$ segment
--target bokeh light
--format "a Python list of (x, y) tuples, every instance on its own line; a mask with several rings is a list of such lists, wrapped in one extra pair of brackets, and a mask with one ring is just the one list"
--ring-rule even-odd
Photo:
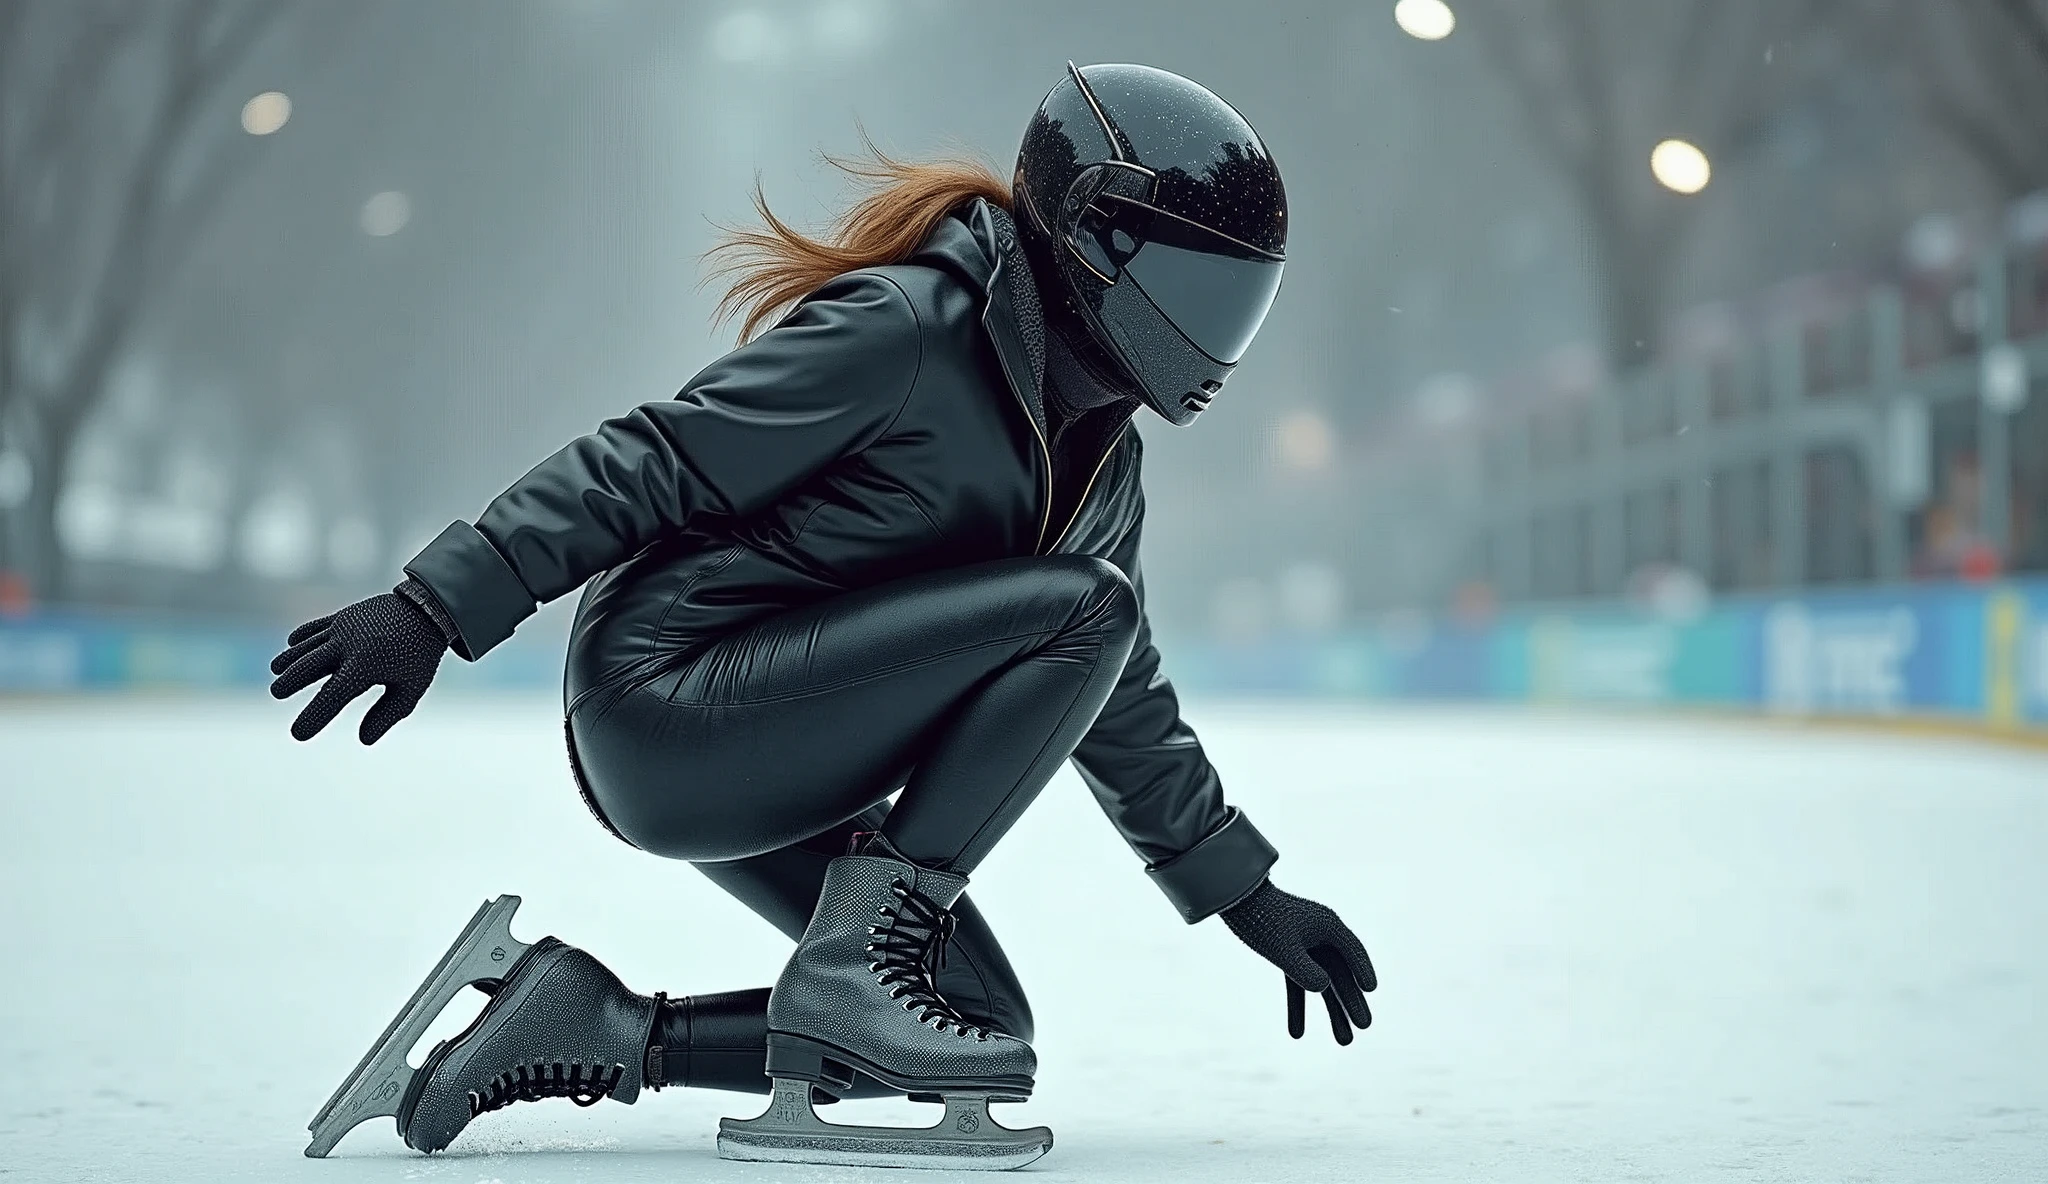
[(283, 128), (290, 118), (292, 107), (290, 98), (282, 92), (271, 91), (255, 95), (244, 104), (241, 113), (241, 123), (247, 133), (258, 136), (271, 135)]
[(1676, 139), (1667, 139), (1655, 145), (1650, 158), (1651, 171), (1658, 182), (1674, 192), (1688, 195), (1698, 193), (1706, 187), (1711, 177), (1711, 164), (1703, 151), (1687, 141)]
[(387, 191), (376, 194), (366, 201), (361, 211), (361, 226), (365, 233), (377, 237), (385, 237), (395, 234), (408, 224), (411, 212), (409, 199), (403, 192)]
[(1299, 472), (1313, 472), (1327, 469), (1335, 459), (1336, 441), (1334, 429), (1327, 418), (1318, 411), (1303, 409), (1287, 413), (1276, 423), (1273, 441), (1275, 459), (1281, 468)]
[(1394, 7), (1394, 18), (1398, 26), (1410, 36), (1427, 41), (1437, 41), (1449, 36), (1456, 26), (1456, 15), (1444, 0), (1400, 0)]

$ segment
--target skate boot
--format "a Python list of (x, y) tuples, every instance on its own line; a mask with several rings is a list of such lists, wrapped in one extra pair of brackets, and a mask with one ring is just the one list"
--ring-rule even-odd
[[(814, 916), (769, 998), (766, 1066), (774, 1088), (768, 1112), (756, 1120), (722, 1122), (718, 1149), (725, 1158), (877, 1166), (1008, 1169), (1033, 1161), (1050, 1148), (1052, 1135), (1043, 1127), (1009, 1131), (987, 1116), (989, 1102), (1026, 1100), (1032, 1091), (1036, 1055), (1027, 1043), (965, 1020), (940, 994), (933, 979), (952, 929), (950, 907), (966, 887), (966, 877), (917, 867), (876, 841), (867, 854), (843, 856), (830, 863)], [(811, 1107), (813, 1088), (836, 1095), (854, 1083), (857, 1071), (922, 1101), (942, 1101), (947, 1109), (937, 1126), (925, 1129), (853, 1127), (824, 1123)]]
[(473, 1118), (516, 1102), (566, 1096), (586, 1107), (608, 1097), (631, 1105), (642, 1087), (642, 1067), (656, 1000), (634, 994), (590, 954), (549, 937), (542, 939), (514, 965), (479, 1016), (461, 1035), (438, 1044), (414, 1076), (396, 1116), (400, 1137), (417, 1151), (432, 1152), (446, 1148)]
[[(374, 1116), (393, 1115), (401, 1138), (416, 1151), (445, 1149), (476, 1116), (521, 1101), (566, 1096), (587, 1107), (606, 1097), (631, 1104), (642, 1089), (644, 1055), (658, 1000), (630, 993), (613, 974), (588, 953), (547, 936), (529, 946), (510, 937), (509, 922), (519, 898), (508, 896), (486, 903), (361, 1064), (314, 1119), (307, 1156), (325, 1156), (349, 1129)], [(465, 986), (477, 986), (492, 998), (461, 1034), (437, 1044), (417, 1072), (404, 1058), (448, 1001)]]

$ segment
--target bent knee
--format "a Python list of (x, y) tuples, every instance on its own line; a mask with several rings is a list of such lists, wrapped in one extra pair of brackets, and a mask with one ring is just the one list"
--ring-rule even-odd
[(1112, 638), (1134, 637), (1140, 618), (1140, 608), (1135, 588), (1123, 572), (1109, 561), (1095, 556), (1047, 556), (1045, 573), (1052, 588), (1070, 605), (1072, 626), (1098, 631)]

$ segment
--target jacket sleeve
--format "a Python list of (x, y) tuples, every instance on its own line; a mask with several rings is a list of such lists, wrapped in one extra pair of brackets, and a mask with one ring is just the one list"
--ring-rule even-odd
[(920, 368), (922, 343), (916, 315), (901, 287), (874, 273), (850, 273), (823, 286), (772, 329), (707, 366), (674, 399), (649, 402), (559, 449), (494, 499), (474, 524), (454, 522), (404, 567), (439, 600), (461, 636), (455, 652), (473, 661), (504, 640), (540, 604), (565, 594), (671, 531), (708, 519), (742, 519), (768, 507), (819, 470), (881, 438), (906, 403)]
[(1177, 693), (1162, 672), (1144, 606), (1144, 584), (1137, 554), (1144, 510), (1140, 492), (1136, 516), (1107, 558), (1131, 579), (1141, 607), (1138, 635), (1124, 670), (1098, 718), (1073, 755), (1075, 765), (1106, 814), (1146, 865), (1147, 873), (1188, 923), (1195, 923), (1244, 899), (1264, 881), (1278, 854), (1243, 813), (1225, 803), (1220, 780), (1196, 736), (1181, 717)]

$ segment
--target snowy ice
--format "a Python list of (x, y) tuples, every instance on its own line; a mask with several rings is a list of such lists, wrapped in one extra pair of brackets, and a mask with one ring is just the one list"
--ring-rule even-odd
[[(1282, 849), (1276, 882), (1334, 906), (1361, 933), (1381, 972), (1373, 1028), (1339, 1049), (1315, 1009), (1308, 1041), (1287, 1040), (1282, 979), (1215, 922), (1184, 927), (1068, 771), (978, 872), (974, 889), (1032, 992), (1042, 1068), (1035, 1100), (996, 1111), (1010, 1125), (1049, 1124), (1058, 1142), (1026, 1175), (1045, 1181), (2048, 1180), (2048, 755), (1965, 742), (1728, 721), (1216, 702), (1190, 708), (1237, 802)], [(483, 899), (507, 891), (526, 898), (513, 930), (525, 941), (550, 933), (594, 951), (638, 991), (678, 994), (768, 984), (788, 943), (686, 867), (632, 851), (604, 833), (577, 801), (561, 750), (557, 706), (545, 698), (436, 696), (374, 749), (355, 743), (352, 718), (307, 746), (287, 738), (292, 707), (244, 699), (0, 702), (0, 881), (7, 974), (0, 975), (0, 1178), (29, 1181), (498, 1181), (922, 1181), (938, 1174), (728, 1163), (714, 1158), (717, 1117), (758, 1113), (757, 1097), (677, 1090), (583, 1111), (560, 1099), (488, 1114), (439, 1157), (406, 1151), (385, 1119), (359, 1127), (327, 1161), (302, 1158), (306, 1124)], [(871, 1101), (828, 1110), (838, 1121), (924, 1121), (928, 1107)]]

